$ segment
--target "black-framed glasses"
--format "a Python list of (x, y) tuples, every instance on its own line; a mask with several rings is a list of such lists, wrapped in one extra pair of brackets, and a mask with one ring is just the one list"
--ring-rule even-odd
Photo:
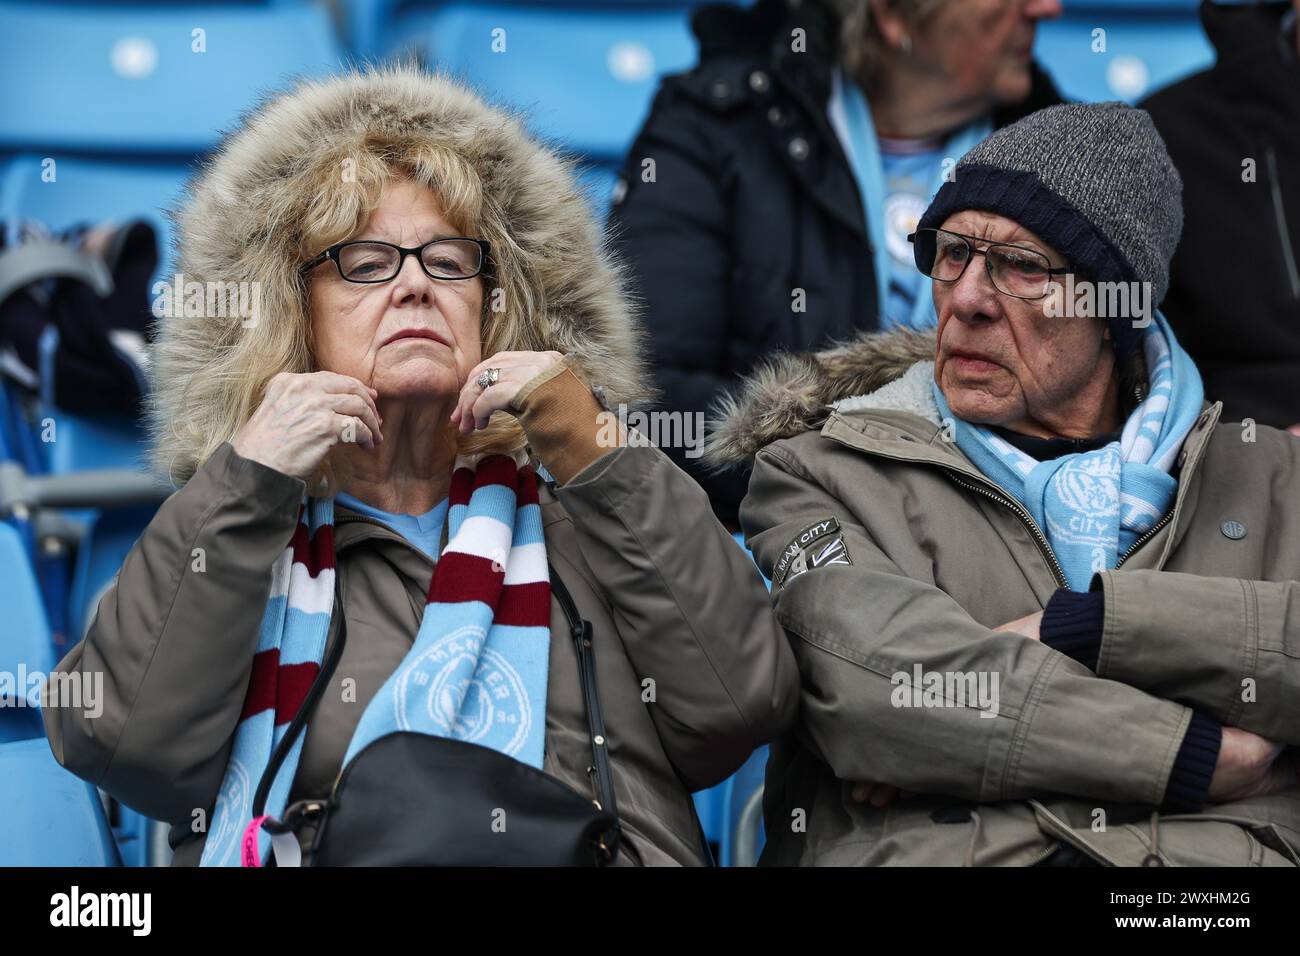
[[(1073, 271), (1070, 267), (1053, 267), (1046, 255), (1033, 249), (1008, 243), (999, 243), (935, 228), (919, 229), (907, 237), (912, 244), (917, 268), (925, 275), (937, 281), (954, 282), (960, 279), (975, 255), (983, 255), (990, 280), (999, 292), (1017, 298), (1031, 300), (1043, 298), (1049, 293), (1053, 277)], [(981, 250), (973, 246), (975, 242), (987, 244)]]
[(464, 237), (448, 237), (433, 240), (418, 247), (404, 247), (376, 240), (355, 240), (342, 242), (330, 247), (300, 267), (300, 273), (305, 275), (327, 259), (333, 261), (344, 281), (360, 283), (383, 283), (398, 276), (407, 255), (416, 255), (427, 275), (434, 279), (461, 280), (473, 278), (482, 272), (490, 250), (489, 241)]

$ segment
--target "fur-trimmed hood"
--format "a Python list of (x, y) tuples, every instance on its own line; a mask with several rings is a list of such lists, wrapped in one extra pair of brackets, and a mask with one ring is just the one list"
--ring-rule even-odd
[(844, 412), (871, 407), (910, 411), (930, 420), (935, 414), (929, 384), (936, 344), (934, 332), (899, 331), (864, 333), (855, 339), (815, 353), (780, 353), (766, 360), (747, 377), (741, 387), (721, 400), (713, 409), (705, 455), (710, 466), (718, 469), (750, 463), (759, 450), (772, 442), (822, 427), (833, 405)]
[[(461, 82), (410, 65), (360, 70), (318, 81), (308, 81), (268, 98), (248, 114), (206, 164), (172, 214), (177, 227), (180, 270), (187, 282), (260, 282), (285, 294), (265, 304), (260, 322), (273, 323), (287, 311), (305, 307), (305, 282), (296, 276), (304, 251), (302, 229), (330, 175), (336, 180), (347, 157), (369, 152), (394, 165), (428, 162), (429, 155), (454, 154), (476, 172), (484, 206), (503, 227), (504, 237), (484, 236), (509, 254), (508, 266), (528, 291), (519, 333), (496, 345), (498, 350), (552, 350), (576, 354), (581, 368), (612, 402), (643, 401), (647, 396), (637, 324), (629, 309), (624, 271), (612, 258), (590, 202), (577, 183), (574, 163), (528, 133), (519, 113), (491, 106)], [(239, 350), (249, 348), (239, 321), (174, 314), (158, 320), (152, 367), (151, 427), (157, 468), (181, 483), (251, 415), (262, 395), (238, 394)], [(518, 425), (496, 420), (475, 450), (520, 444)]]

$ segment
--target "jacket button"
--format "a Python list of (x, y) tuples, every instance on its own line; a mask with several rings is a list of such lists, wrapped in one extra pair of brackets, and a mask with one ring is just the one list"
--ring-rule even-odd
[(1221, 523), (1221, 532), (1228, 538), (1234, 540), (1240, 540), (1246, 536), (1247, 530), (1243, 524), (1234, 520), (1228, 520)]
[(1177, 460), (1177, 466), (1180, 468), (1184, 466), (1188, 456), (1188, 452), (1185, 447), (1179, 454)]
[(1197, 430), (1203, 429), (1209, 421), (1211, 413), (1210, 410), (1205, 410), (1198, 419), (1195, 426)]
[(801, 161), (807, 158), (810, 151), (808, 141), (801, 137), (796, 137), (789, 142), (788, 149), (790, 156), (797, 161)]
[(767, 118), (772, 125), (780, 125), (784, 119), (784, 114), (780, 107), (776, 106), (772, 106), (767, 113)]
[(769, 79), (763, 71), (759, 70), (755, 70), (749, 76), (749, 84), (752, 90), (759, 93), (763, 93), (768, 89), (770, 84)]
[(717, 99), (726, 99), (730, 94), (730, 85), (723, 81), (717, 81), (712, 85), (711, 90), (712, 95)]

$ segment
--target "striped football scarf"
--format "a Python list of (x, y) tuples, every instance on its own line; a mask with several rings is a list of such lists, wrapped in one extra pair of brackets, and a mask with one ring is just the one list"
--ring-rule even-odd
[[(395, 731), (413, 731), (475, 743), (540, 769), (543, 757), (549, 651), (550, 584), (534, 468), (521, 461), (495, 454), (472, 467), (459, 460), (451, 481), (447, 544), (435, 565), (422, 620), (412, 648), (365, 709), (345, 754), (344, 766), (370, 742)], [(253, 797), (263, 772), (321, 668), (334, 600), (333, 499), (306, 499), (292, 541), (273, 566), (270, 598), (264, 615), (247, 694), (201, 860), (203, 866), (263, 865), (272, 840), (252, 816)], [(263, 816), (277, 819), (284, 812), (306, 731), (298, 736), (271, 785)]]

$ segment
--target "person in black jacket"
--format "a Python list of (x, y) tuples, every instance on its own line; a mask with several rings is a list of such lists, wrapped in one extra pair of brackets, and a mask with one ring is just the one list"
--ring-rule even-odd
[(1201, 20), (1219, 55), (1214, 66), (1155, 93), (1141, 105), (1150, 112), (1183, 179), (1187, 202), (1183, 237), (1172, 264), (1171, 285), (1163, 310), (1202, 373), (1209, 397), (1225, 402), (1225, 416), (1300, 432), (1300, 46), (1296, 24), (1300, 1), (1229, 6), (1206, 1), (1201, 6)]
[[(701, 58), (693, 70), (664, 78), (646, 123), (629, 152), (615, 191), (611, 227), (643, 302), (664, 409), (700, 416), (763, 356), (776, 349), (813, 350), (862, 330), (894, 325), (929, 326), (934, 322), (928, 295), (920, 295), (907, 234), (961, 154), (991, 130), (1061, 99), (1052, 83), (1031, 58), (1036, 21), (1060, 14), (1057, 0), (760, 0), (751, 8), (704, 6), (692, 18)], [(666, 448), (670, 455), (707, 488), (719, 518), (734, 528), (748, 477), (742, 473), (711, 474), (699, 467), (698, 448)]]

